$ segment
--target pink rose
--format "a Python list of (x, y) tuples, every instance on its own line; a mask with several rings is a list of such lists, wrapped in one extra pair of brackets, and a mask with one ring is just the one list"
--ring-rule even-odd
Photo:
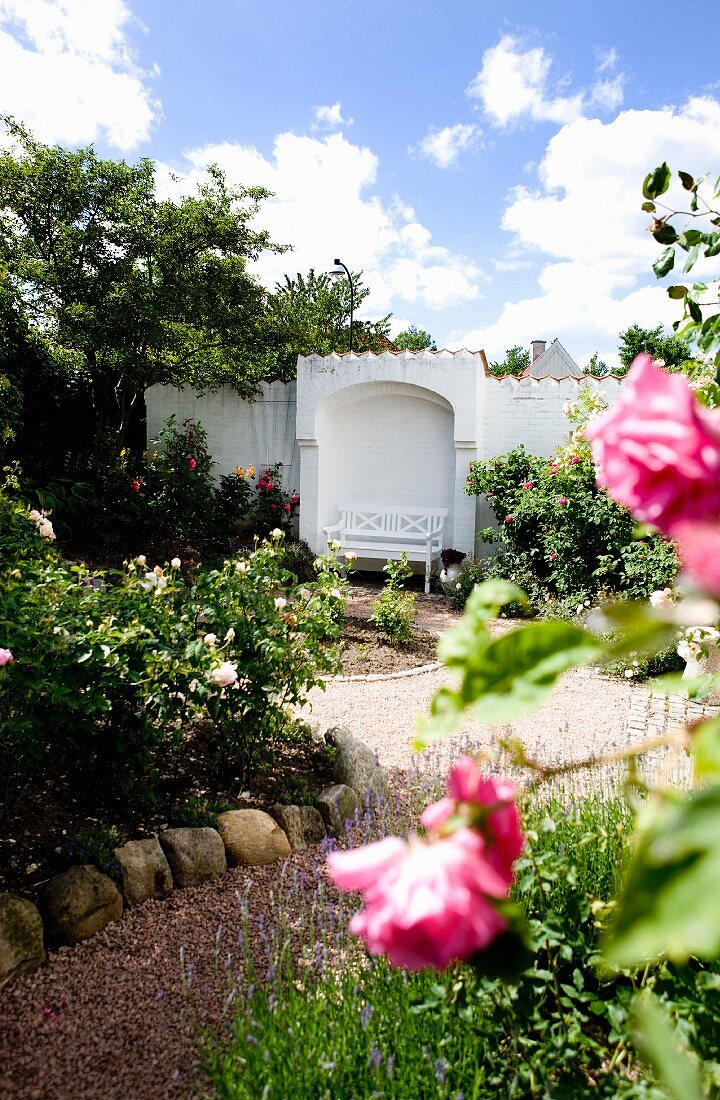
[(300, 500), (300, 497), (298, 493), (293, 493), (291, 497), (291, 503), (294, 504), (298, 504)]
[(197, 466), (197, 462), (194, 458), (190, 458), (188, 462), (188, 465), (190, 470), (194, 470)]
[(514, 522), (514, 518), (512, 515), (508, 515), (505, 520), (506, 523), (510, 523)]
[(286, 502), (283, 507), (284, 507), (284, 510), (288, 515), (291, 511), (291, 504), (288, 502)]
[(577, 455), (573, 455), (570, 460), (572, 464), (576, 464), (581, 462), (581, 458)]
[(532, 489), (534, 487), (534, 483), (531, 481), (526, 481), (522, 483), (522, 488), (528, 490)]
[(611, 496), (631, 510), (635, 517), (673, 535), (675, 525), (690, 520), (700, 520), (720, 515), (720, 416), (700, 406), (696, 401), (687, 379), (681, 374), (670, 374), (655, 366), (649, 354), (640, 354), (634, 361), (621, 395), (611, 408), (586, 429), (596, 465), (598, 484), (608, 489)]
[(686, 521), (675, 526), (673, 531), (682, 564), (700, 588), (714, 597), (720, 597), (720, 526), (714, 521)]
[(563, 496), (562, 496), (558, 498), (558, 501), (559, 505), (564, 506), (568, 504), (568, 499)]
[(8, 649), (4, 648), (0, 648), (0, 667), (2, 667), (13, 662), (14, 658), (12, 652)]
[(420, 820), (426, 827), (437, 832), (452, 818), (456, 817), (463, 823), (480, 830), (487, 842), (486, 858), (509, 887), (512, 881), (512, 866), (522, 850), (524, 841), (516, 801), (517, 790), (514, 784), (495, 776), (486, 777), (477, 763), (470, 755), (459, 757), (451, 769), (448, 778), (448, 796), (427, 807)]
[(556, 560), (557, 558), (557, 553), (555, 552), (553, 552), (549, 555), (551, 561), (552, 560)]
[(350, 931), (362, 938), (371, 954), (385, 954), (392, 965), (410, 970), (418, 970), (429, 966), (441, 970), (454, 960), (466, 959), (488, 946), (508, 924), (489, 899), (507, 896), (507, 885), (485, 859), (485, 841), (477, 831), (465, 828), (431, 845), (415, 839), (409, 844), (393, 837), (355, 850), (331, 853), (328, 857), (330, 877), (342, 891), (360, 891), (365, 907), (351, 920)]

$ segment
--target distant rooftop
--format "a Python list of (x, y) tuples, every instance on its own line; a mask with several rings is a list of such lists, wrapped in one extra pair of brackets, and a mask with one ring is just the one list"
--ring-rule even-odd
[[(584, 373), (556, 337), (545, 350), (534, 358), (533, 362), (524, 370), (520, 377), (525, 378), (541, 379), (548, 378), (559, 380), (567, 378), (581, 379), (585, 377)], [(540, 341), (533, 341), (533, 352)]]

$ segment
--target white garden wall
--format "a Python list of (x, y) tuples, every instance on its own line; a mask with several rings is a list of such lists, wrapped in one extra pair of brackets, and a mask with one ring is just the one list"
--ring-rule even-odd
[[(202, 397), (187, 389), (155, 386), (146, 393), (149, 441), (156, 436), (169, 416), (198, 420), (206, 430), (217, 478), (238, 466), (283, 464), (283, 486), (301, 491), (300, 534), (317, 553), (325, 549), (322, 528), (335, 523), (342, 505), (438, 506), (448, 509), (445, 544), (474, 555), (475, 531), (492, 523), (492, 513), (463, 492), (470, 461), (503, 454), (522, 443), (530, 453), (547, 456), (568, 435), (569, 425), (561, 410), (564, 402), (576, 398), (579, 383), (573, 379), (495, 379), (488, 374), (484, 352), (396, 353), (299, 357), (297, 383), (264, 385), (255, 402), (242, 401), (229, 387)], [(616, 379), (588, 380), (612, 401), (623, 384)]]
[(173, 414), (179, 422), (190, 417), (202, 425), (208, 436), (208, 448), (215, 462), (214, 475), (217, 481), (224, 474), (233, 472), (237, 466), (254, 465), (259, 472), (265, 466), (281, 464), (283, 468), (283, 485), (290, 491), (297, 489), (300, 483), (299, 452), (295, 432), (296, 408), (296, 382), (284, 383), (279, 381), (261, 386), (261, 392), (254, 402), (243, 401), (230, 387), (222, 387), (218, 392), (199, 397), (192, 389), (155, 385), (146, 392), (148, 445), (157, 436), (167, 419)]

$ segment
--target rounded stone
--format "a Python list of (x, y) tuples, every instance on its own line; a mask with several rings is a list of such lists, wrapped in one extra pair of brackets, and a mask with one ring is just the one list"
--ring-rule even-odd
[(317, 808), (321, 815), (328, 833), (337, 838), (344, 836), (347, 822), (354, 819), (360, 808), (360, 803), (357, 795), (353, 789), (343, 784), (336, 784), (322, 790), (316, 800)]
[(51, 880), (46, 889), (43, 901), (48, 942), (54, 945), (72, 945), (88, 938), (100, 931), (108, 924), (122, 916), (123, 903), (121, 894), (113, 881), (92, 865), (77, 865)]
[(195, 886), (214, 879), (225, 873), (227, 866), (224, 846), (219, 834), (215, 829), (208, 827), (194, 828), (184, 827), (165, 830), (159, 836), (160, 843), (169, 863), (175, 885), (180, 888)]
[(327, 834), (321, 815), (314, 806), (283, 805), (277, 804), (271, 808), (271, 813), (285, 833), (293, 851), (302, 851), (313, 845), (321, 842)]
[(41, 965), (45, 958), (42, 919), (36, 906), (29, 901), (8, 892), (0, 892), (0, 987), (17, 975), (35, 969)]
[(223, 813), (219, 815), (218, 821), (220, 833), (227, 853), (228, 861), (232, 865), (262, 865), (288, 858), (291, 853), (290, 843), (285, 833), (271, 816), (263, 811), (252, 809), (242, 809)]
[(157, 839), (150, 838), (138, 840), (129, 841), (114, 851), (120, 868), (122, 883), (122, 890), (126, 903), (131, 906), (140, 904), (146, 900), (164, 898), (173, 891), (173, 879), (168, 861)]

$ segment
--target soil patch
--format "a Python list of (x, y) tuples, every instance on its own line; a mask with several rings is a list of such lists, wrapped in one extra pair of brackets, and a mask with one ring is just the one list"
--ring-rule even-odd
[(366, 676), (373, 674), (386, 674), (402, 672), (434, 662), (437, 658), (437, 635), (415, 627), (412, 639), (403, 645), (391, 644), (380, 635), (374, 624), (365, 619), (350, 617), (346, 621), (341, 638), (343, 675)]

